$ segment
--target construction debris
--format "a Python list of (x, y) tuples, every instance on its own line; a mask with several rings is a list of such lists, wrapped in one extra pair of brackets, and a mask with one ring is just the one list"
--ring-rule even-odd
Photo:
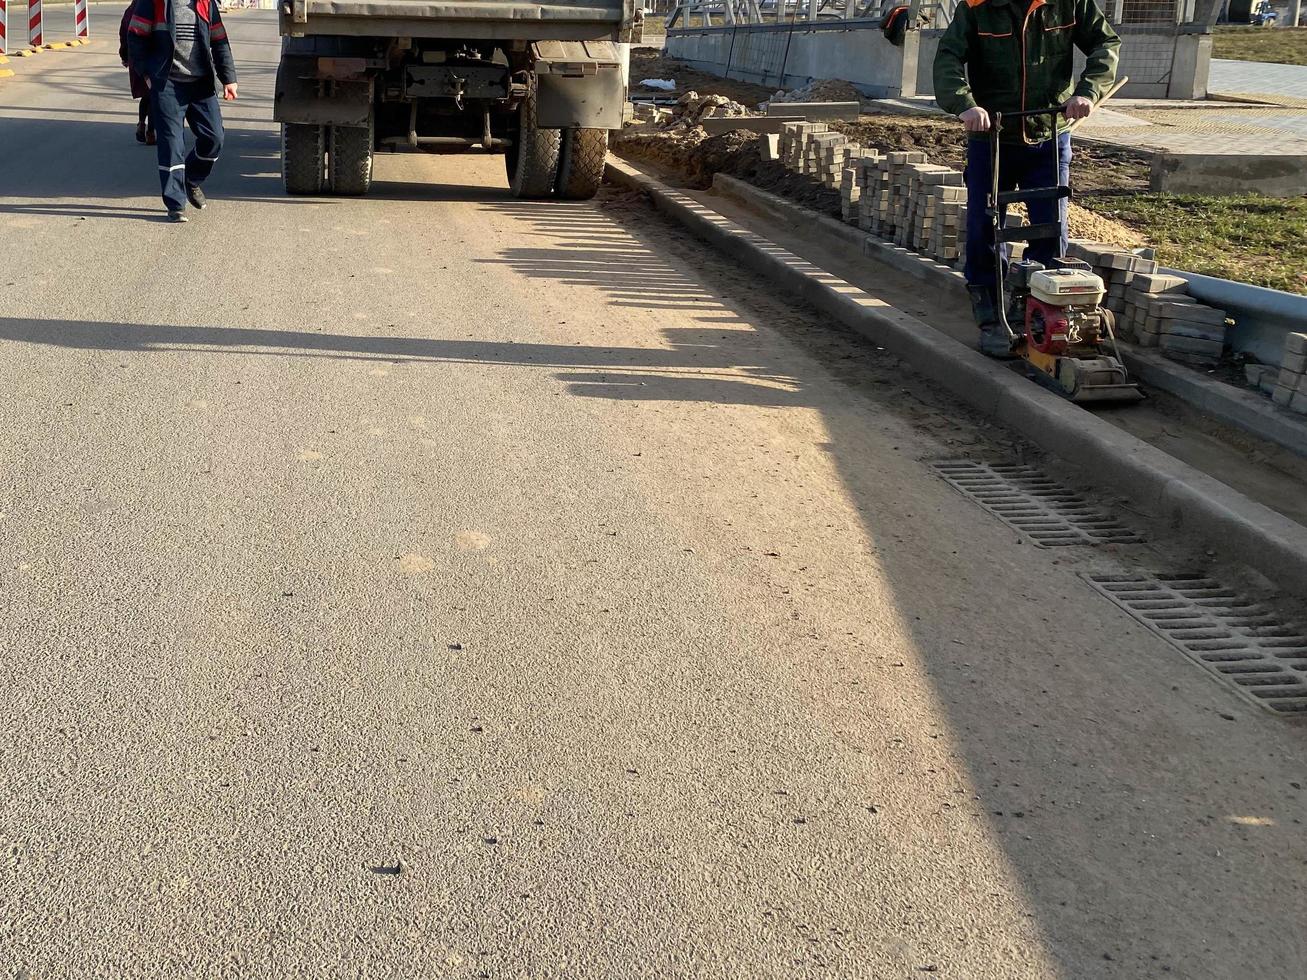
[(744, 106), (721, 95), (710, 95), (700, 96), (695, 90), (683, 94), (671, 108), (664, 108), (645, 103), (637, 103), (633, 110), (635, 122), (662, 130), (681, 129), (691, 129), (699, 126), (702, 119), (720, 116), (746, 116), (750, 111)]
[(778, 90), (770, 99), (771, 103), (784, 102), (804, 103), (829, 102), (859, 102), (862, 94), (849, 82), (836, 79), (819, 79), (791, 91)]

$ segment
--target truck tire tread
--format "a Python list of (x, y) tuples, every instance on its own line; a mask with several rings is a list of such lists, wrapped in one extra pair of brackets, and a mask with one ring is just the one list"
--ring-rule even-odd
[(587, 200), (594, 197), (602, 184), (608, 144), (608, 131), (604, 129), (576, 128), (563, 131), (561, 143), (557, 190), (560, 197), (571, 200)]
[(541, 129), (536, 126), (536, 95), (532, 91), (520, 104), (516, 145), (510, 149), (509, 172), (510, 188), (515, 198), (540, 198), (550, 196), (554, 191), (558, 173), (561, 131), (554, 129)]
[(324, 172), (324, 139), (322, 127), (304, 124), (284, 124), (282, 128), (282, 169), (283, 185), (286, 192), (293, 195), (317, 194), (322, 192)]
[(367, 194), (371, 186), (373, 166), (373, 128), (371, 122), (368, 127), (332, 127), (328, 157), (328, 170), (331, 189), (335, 194), (355, 196)]

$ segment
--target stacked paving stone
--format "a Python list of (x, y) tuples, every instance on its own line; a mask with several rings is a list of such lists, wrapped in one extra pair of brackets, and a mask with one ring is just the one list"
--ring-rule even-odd
[(1226, 311), (1194, 302), (1187, 303), (1155, 302), (1150, 304), (1142, 336), (1157, 335), (1159, 349), (1170, 359), (1198, 366), (1213, 366), (1220, 360), (1225, 346), (1227, 323)]
[(841, 186), (842, 173), (846, 168), (850, 159), (863, 150), (859, 144), (845, 140), (844, 142), (828, 141), (821, 146), (821, 159), (816, 177), (827, 187), (833, 189)]
[(919, 151), (891, 151), (876, 162), (876, 174), (868, 172), (863, 203), (863, 228), (887, 239), (895, 239), (901, 212), (905, 210), (908, 182), (905, 173), (907, 167), (925, 163), (926, 155)]
[(845, 223), (858, 224), (859, 206), (861, 188), (858, 182), (859, 170), (853, 167), (846, 167), (841, 174), (840, 188), (841, 192), (841, 218)]
[(1273, 402), (1296, 412), (1307, 414), (1307, 333), (1291, 333), (1286, 339), (1283, 357), (1276, 385), (1272, 393)]
[(936, 221), (936, 189), (943, 187), (962, 188), (962, 174), (946, 166), (919, 163), (906, 166), (907, 190), (903, 200), (903, 208), (896, 232), (896, 241), (915, 250), (929, 254)]
[(848, 146), (848, 139), (843, 134), (832, 132), (809, 134), (804, 141), (801, 173), (824, 182), (824, 176), (831, 165), (827, 163), (827, 159), (834, 159), (836, 151)]
[(809, 122), (800, 122), (783, 124), (779, 148), (781, 161), (787, 169), (801, 173), (805, 141), (809, 135), (826, 132), (830, 129), (827, 123)]
[(1131, 275), (1130, 283), (1125, 292), (1125, 298), (1119, 309), (1110, 307), (1118, 315), (1120, 327), (1124, 335), (1139, 342), (1142, 346), (1157, 346), (1156, 336), (1149, 334), (1144, 329), (1152, 304), (1164, 301), (1174, 303), (1196, 303), (1188, 294), (1187, 281), (1177, 276), (1154, 273), (1137, 272)]
[(862, 198), (868, 184), (868, 175), (878, 173), (878, 163), (883, 158), (879, 151), (872, 149), (860, 149), (849, 155), (845, 168), (841, 174), (841, 209), (843, 220), (848, 223), (863, 227)]
[(946, 183), (933, 186), (925, 218), (928, 224), (922, 251), (941, 262), (952, 264), (960, 257), (959, 242), (962, 235), (961, 212), (965, 206), (966, 189), (958, 183)]
[(1157, 262), (1108, 245), (1086, 242), (1073, 242), (1068, 244), (1068, 254), (1072, 257), (1079, 258), (1089, 263), (1093, 271), (1102, 278), (1106, 287), (1106, 293), (1103, 305), (1120, 318), (1127, 316), (1129, 303), (1128, 292), (1135, 276), (1141, 274), (1152, 275), (1157, 273)]

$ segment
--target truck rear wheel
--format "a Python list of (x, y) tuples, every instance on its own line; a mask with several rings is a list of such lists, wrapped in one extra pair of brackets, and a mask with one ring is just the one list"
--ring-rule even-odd
[(536, 98), (533, 90), (521, 103), (518, 110), (518, 123), (515, 144), (505, 156), (511, 192), (517, 198), (532, 198), (547, 197), (554, 191), (558, 176), (561, 133), (558, 129), (539, 129), (536, 124)]
[(370, 189), (373, 167), (373, 128), (370, 118), (368, 127), (332, 127), (328, 157), (328, 177), (331, 189), (336, 195), (364, 195)]
[(560, 197), (572, 200), (587, 200), (594, 197), (602, 183), (608, 143), (608, 131), (604, 129), (575, 128), (563, 131), (560, 150), (557, 190)]
[(284, 189), (289, 194), (319, 194), (323, 188), (325, 151), (323, 130), (320, 126), (288, 123), (282, 126), (282, 172)]

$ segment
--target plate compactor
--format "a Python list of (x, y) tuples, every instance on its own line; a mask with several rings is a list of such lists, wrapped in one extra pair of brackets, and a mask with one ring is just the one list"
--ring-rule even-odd
[[(1007, 334), (1012, 354), (1025, 360), (1035, 371), (1036, 378), (1077, 403), (1138, 401), (1144, 397), (1137, 385), (1131, 382), (1121, 359), (1115, 338), (1113, 313), (1102, 305), (1106, 286), (1085, 261), (1065, 258), (1054, 259), (1050, 269), (1035, 261), (1007, 262), (1004, 246), (1008, 242), (1061, 238), (1061, 221), (1005, 228), (1003, 218), (1007, 205), (1048, 199), (1059, 203), (1072, 195), (1068, 185), (1001, 192), (999, 186), (1002, 120), (1047, 115), (1055, 118), (1061, 112), (1059, 108), (995, 114), (991, 133), (993, 183), (986, 213), (994, 230), (997, 292), (996, 312), (1001, 330)], [(1060, 172), (1058, 139), (1051, 139), (1055, 175)]]

